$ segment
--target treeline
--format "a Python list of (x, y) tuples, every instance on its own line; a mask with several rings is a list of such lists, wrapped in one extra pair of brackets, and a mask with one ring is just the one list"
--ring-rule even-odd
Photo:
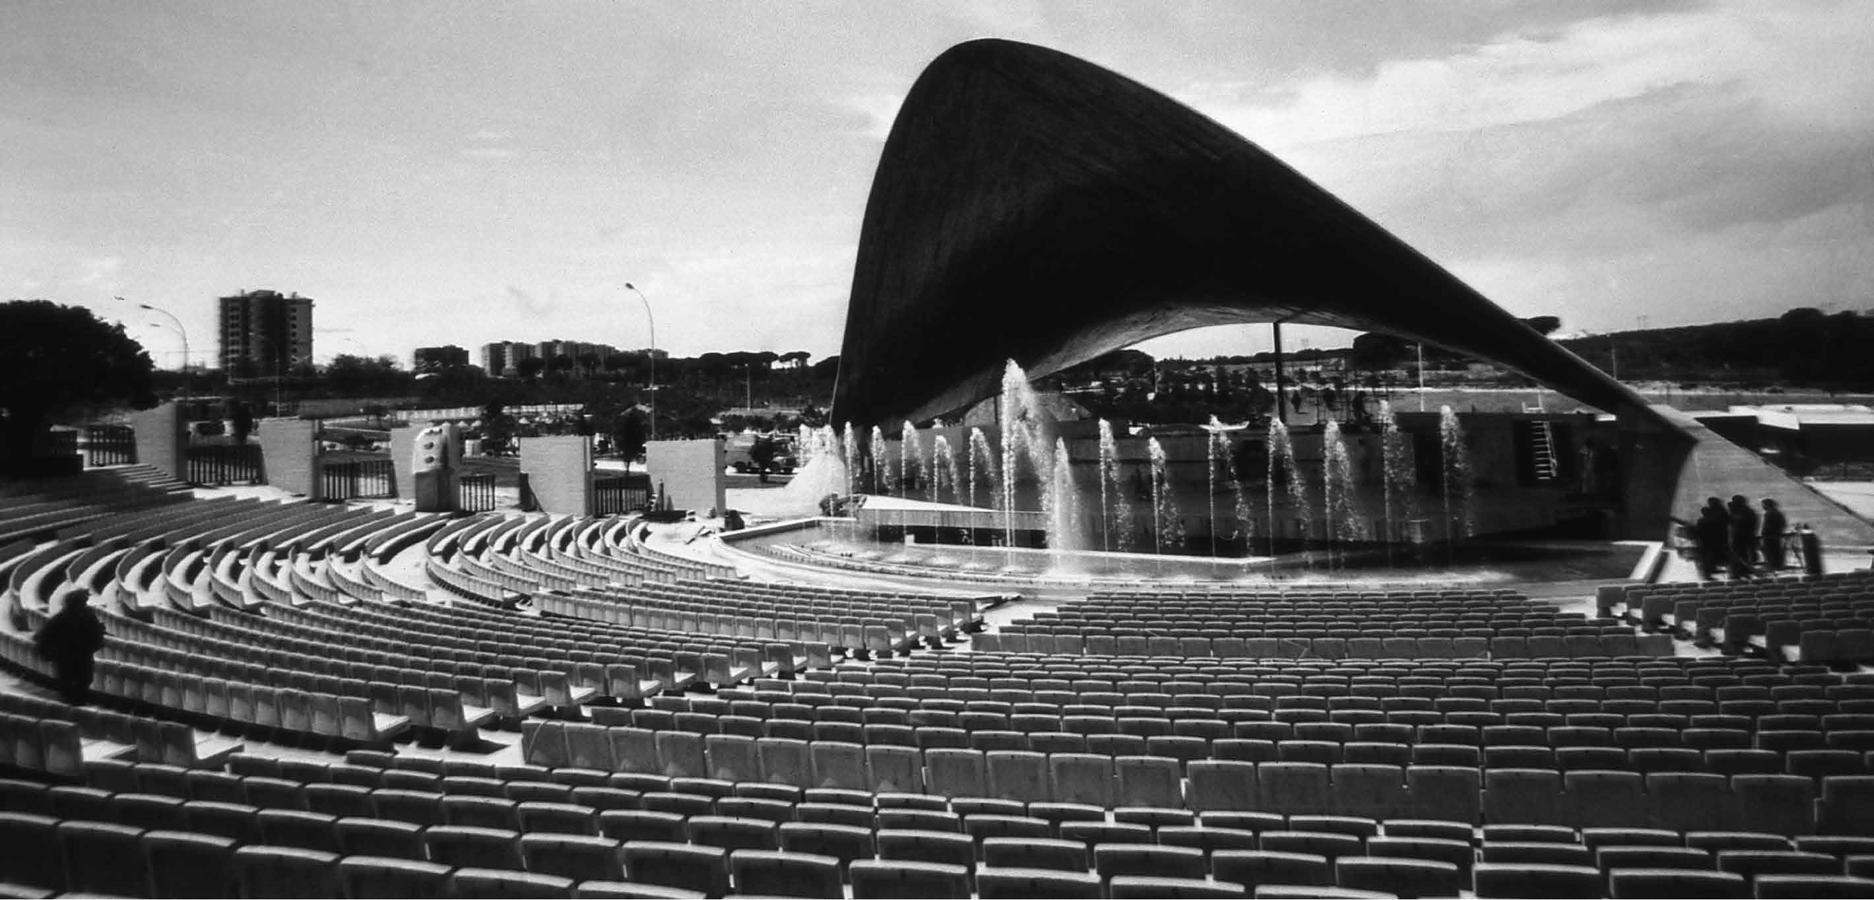
[(1622, 380), (1716, 381), (1756, 385), (1776, 384), (1853, 391), (1874, 389), (1874, 318), (1853, 312), (1826, 313), (1814, 308), (1796, 308), (1776, 318), (1739, 321), (1588, 336), (1561, 341), (1562, 345), (1596, 365), (1609, 366), (1617, 355)]

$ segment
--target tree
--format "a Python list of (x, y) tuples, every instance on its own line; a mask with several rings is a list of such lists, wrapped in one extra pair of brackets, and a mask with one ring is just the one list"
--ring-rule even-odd
[(631, 462), (644, 452), (646, 441), (646, 424), (644, 415), (636, 409), (631, 409), (617, 415), (613, 422), (613, 442), (624, 463), (629, 473)]
[(228, 415), (232, 428), (231, 435), (233, 443), (237, 445), (244, 445), (252, 432), (254, 424), (254, 418), (250, 408), (246, 403), (236, 399), (230, 399), (228, 403)]
[(1542, 335), (1550, 335), (1560, 329), (1562, 323), (1558, 316), (1544, 315), (1521, 320)]
[(1348, 363), (1358, 370), (1380, 370), (1396, 368), (1405, 362), (1413, 353), (1410, 343), (1394, 335), (1374, 332), (1359, 335), (1353, 340)]
[(756, 466), (760, 483), (768, 483), (768, 475), (778, 453), (779, 447), (777, 442), (772, 436), (762, 435), (756, 437), (749, 451), (750, 461)]
[(500, 401), (491, 401), (484, 406), (481, 417), (481, 431), (483, 439), (485, 455), (493, 455), (497, 452), (506, 452), (514, 424), (513, 417), (505, 412), (505, 406)]
[(524, 381), (531, 383), (536, 380), (546, 365), (546, 361), (538, 357), (529, 357), (516, 362), (516, 371)]
[(0, 407), (5, 409), (4, 427), (0, 427), (0, 448), (10, 469), (26, 468), (37, 438), (56, 417), (123, 404), (146, 408), (156, 402), (151, 390), (153, 363), (140, 344), (125, 334), (121, 324), (107, 324), (83, 308), (62, 306), (45, 300), (15, 300), (0, 305)]

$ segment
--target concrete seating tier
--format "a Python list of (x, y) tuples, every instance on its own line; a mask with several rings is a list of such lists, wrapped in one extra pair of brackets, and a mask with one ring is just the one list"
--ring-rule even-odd
[(759, 639), (812, 640), (856, 654), (889, 654), (925, 644), (935, 646), (980, 622), (976, 600), (929, 598), (919, 601), (814, 591), (788, 586), (740, 583), (730, 586), (700, 582), (682, 583), (607, 591), (583, 590), (570, 594), (536, 595), (535, 605), (542, 610), (618, 624), (669, 630), (692, 631)]
[(1874, 662), (1874, 572), (1864, 570), (1816, 576), (1807, 575), (1711, 583), (1682, 583), (1601, 587), (1596, 602), (1605, 615), (1621, 614), (1645, 628), (1665, 630), (1705, 644), (1716, 644), (1729, 653), (1759, 652), (1774, 658), (1838, 665)]
[[(362, 604), (310, 604), (295, 608), (277, 604), (268, 608), (271, 616), (343, 631), (356, 630), (414, 644), (537, 658), (549, 656), (570, 661), (574, 678), (581, 679), (575, 690), (596, 689), (588, 663), (634, 665), (641, 679), (658, 681), (655, 689), (683, 689), (702, 682), (726, 687), (750, 678), (792, 671), (804, 661), (820, 665), (831, 664), (826, 647), (806, 642), (740, 640), (715, 636), (624, 627), (575, 618), (546, 618), (465, 606)], [(602, 695), (618, 697), (621, 685), (607, 685)]]
[(228, 757), (242, 749), (242, 743), (219, 735), (199, 733), (185, 724), (91, 707), (70, 708), (62, 703), (25, 694), (0, 694), (0, 769), (19, 770), (51, 777), (76, 777), (82, 775), (84, 763), (133, 758), (147, 762), (186, 766), (222, 766)]
[[(474, 653), (422, 652), (422, 647), (365, 634), (323, 633), (271, 617), (222, 613), (211, 619), (159, 610), (153, 613), (156, 626), (218, 642), (220, 647), (244, 646), (247, 662), (263, 654), (283, 652), (298, 655), (286, 659), (298, 669), (311, 664), (317, 673), (364, 681), (382, 712), (402, 714), (406, 703), (386, 686), (412, 685), (457, 692), (462, 706), (461, 721), (483, 723), (492, 715), (516, 719), (554, 703), (570, 707), (574, 701), (564, 663)], [(442, 712), (444, 721), (457, 720), (452, 708)], [(276, 608), (282, 619), (292, 614)]]
[(1313, 626), (1297, 623), (1282, 628), (1168, 627), (1145, 623), (1094, 633), (1069, 626), (1015, 623), (995, 632), (976, 635), (972, 645), (988, 652), (1034, 652), (1073, 655), (1169, 655), (1299, 659), (1390, 658), (1465, 659), (1469, 658), (1670, 657), (1675, 653), (1671, 639), (1664, 635), (1635, 635), (1630, 628), (1585, 625), (1568, 628), (1399, 629), (1365, 628), (1356, 631), (1325, 623)]
[(16, 482), (0, 485), (0, 544), (22, 540), (39, 539), (77, 531), (100, 519), (184, 502), (191, 498), (186, 486), (171, 480), (150, 477), (148, 471), (107, 470), (87, 472), (74, 477)]
[[(866, 792), (765, 783), (598, 773), (356, 753), (340, 766), (236, 756), (229, 773), (147, 764), (92, 763), (81, 787), (0, 780), (0, 830), (10, 847), (34, 851), (6, 856), (0, 878), (55, 889), (109, 890), (122, 895), (169, 894), (153, 885), (159, 866), (110, 865), (97, 874), (71, 864), (74, 852), (94, 861), (103, 844), (130, 858), (152, 859), (149, 834), (176, 831), (208, 836), (226, 849), (282, 847), (317, 856), (318, 866), (284, 868), (301, 876), (360, 853), (415, 863), (432, 880), (472, 867), (527, 872), (571, 881), (626, 878), (719, 896), (737, 890), (813, 896), (870, 895), (877, 879), (938, 879), (919, 896), (1009, 896), (1019, 885), (1053, 885), (1062, 896), (1173, 895), (1198, 887), (1237, 897), (1280, 883), (1320, 888), (1382, 889), (1401, 896), (1542, 896), (1556, 883), (1577, 887), (1563, 896), (1632, 896), (1620, 888), (1653, 869), (1724, 887), (1720, 897), (1792, 889), (1865, 891), (1874, 855), (1874, 836), (1844, 834), (1784, 834), (1770, 828), (1490, 823), (1480, 828), (1453, 820), (1138, 806), (1109, 810), (1077, 803)], [(211, 855), (192, 859), (194, 876), (249, 876)], [(800, 854), (827, 858), (780, 875), (763, 867)], [(122, 832), (105, 837), (61, 822), (116, 822)]]

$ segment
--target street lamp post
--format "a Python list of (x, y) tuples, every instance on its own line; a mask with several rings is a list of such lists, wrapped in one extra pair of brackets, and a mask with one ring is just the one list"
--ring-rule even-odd
[[(182, 371), (186, 374), (190, 366), (190, 355), (188, 339), (186, 330), (179, 318), (169, 311), (147, 303), (138, 303), (138, 308), (145, 310), (159, 313), (169, 318), (180, 335), (183, 349), (183, 358)], [(115, 299), (124, 302), (129, 302), (121, 297)]]
[(656, 440), (657, 433), (656, 412), (656, 394), (655, 369), (657, 346), (654, 315), (647, 297), (631, 283), (627, 282), (625, 288), (639, 296), (645, 309), (649, 325), (650, 341), (650, 361), (649, 384), (651, 419), (650, 436), (651, 440)]

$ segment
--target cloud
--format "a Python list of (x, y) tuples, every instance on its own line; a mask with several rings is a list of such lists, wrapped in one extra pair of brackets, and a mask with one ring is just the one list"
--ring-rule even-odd
[(80, 273), (67, 283), (73, 285), (108, 292), (118, 290), (118, 276), (123, 266), (123, 259), (116, 255), (82, 260), (79, 267)]
[(1572, 327), (1631, 327), (1636, 304), (1655, 312), (1654, 324), (1776, 313), (1791, 306), (1825, 302), (1874, 278), (1874, 259), (1819, 248), (1863, 245), (1874, 235), (1874, 115), (1874, 67), (1855, 64), (1874, 49), (1874, 21), (1853, 7), (1822, 4), (1794, 8), (1720, 5), (1657, 14), (1605, 16), (1550, 28), (1511, 30), (1449, 56), (1383, 60), (1366, 74), (1314, 74), (1265, 85), (1214, 82), (1194, 86), (1180, 97), (1267, 148), (1514, 311), (1562, 313)]

